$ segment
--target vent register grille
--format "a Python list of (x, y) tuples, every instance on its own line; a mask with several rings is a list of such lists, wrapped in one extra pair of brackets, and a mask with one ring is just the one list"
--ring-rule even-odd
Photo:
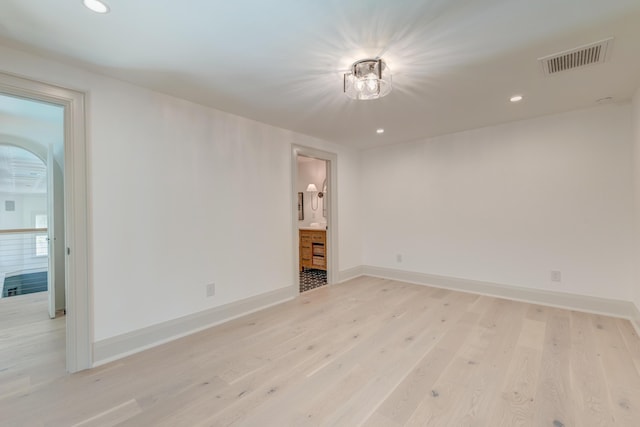
[(601, 41), (566, 51), (544, 57), (539, 59), (542, 65), (545, 74), (550, 75), (569, 70), (593, 64), (602, 63), (606, 60), (608, 51), (614, 38), (610, 38)]

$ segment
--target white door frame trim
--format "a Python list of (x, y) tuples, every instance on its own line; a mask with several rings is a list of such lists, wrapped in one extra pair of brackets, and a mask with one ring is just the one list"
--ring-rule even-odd
[(88, 203), (87, 180), (87, 158), (85, 124), (85, 94), (80, 92), (5, 73), (0, 71), (0, 93), (64, 106), (64, 196), (65, 218), (65, 249), (67, 253), (65, 262), (66, 294), (66, 368), (68, 372), (75, 372), (92, 367), (93, 317), (92, 293), (89, 278)]
[(329, 255), (327, 261), (327, 267), (328, 271), (327, 278), (328, 285), (334, 284), (339, 282), (338, 231), (338, 203), (337, 190), (338, 186), (337, 161), (338, 159), (337, 154), (309, 147), (292, 144), (291, 159), (292, 168), (291, 193), (292, 235), (293, 239), (292, 244), (294, 249), (293, 276), (293, 283), (296, 288), (294, 295), (300, 294), (299, 285), (299, 244), (297, 210), (297, 189), (296, 185), (298, 173), (297, 160), (298, 156), (310, 157), (329, 162), (329, 166), (327, 175), (328, 187), (328, 194), (324, 202), (328, 204), (329, 217), (327, 219), (327, 247)]

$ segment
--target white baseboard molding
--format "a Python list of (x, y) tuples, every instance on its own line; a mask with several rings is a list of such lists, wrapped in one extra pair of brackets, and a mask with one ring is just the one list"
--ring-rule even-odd
[(412, 283), (472, 293), (537, 304), (622, 318), (629, 319), (636, 329), (640, 332), (640, 312), (633, 302), (551, 291), (503, 285), (494, 283), (427, 274), (372, 266), (363, 266), (363, 275), (396, 280)]
[(344, 270), (343, 270), (339, 272), (339, 279), (338, 283), (342, 283), (349, 280), (359, 277), (363, 275), (363, 266), (359, 266)]
[[(629, 319), (640, 336), (640, 309), (631, 302), (618, 300), (502, 285), (493, 283), (463, 279), (371, 266), (359, 266), (339, 272), (339, 283), (364, 275), (402, 281), (411, 283), (461, 291), (562, 308), (607, 315)], [(248, 314), (291, 300), (298, 295), (297, 287), (286, 287), (190, 315), (96, 342), (93, 349), (95, 367), (162, 344)]]
[(634, 312), (634, 314), (631, 319), (630, 318), (632, 324), (635, 328), (638, 335), (640, 336), (640, 307), (634, 304), (633, 308)]
[(297, 294), (295, 287), (286, 287), (213, 308), (186, 316), (95, 342), (93, 350), (94, 359), (93, 367), (98, 366), (159, 345), (194, 333), (265, 308), (285, 302), (294, 298)]

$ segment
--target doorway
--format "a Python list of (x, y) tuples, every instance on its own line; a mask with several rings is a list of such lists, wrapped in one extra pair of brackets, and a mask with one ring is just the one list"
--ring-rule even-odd
[(298, 220), (299, 242), (299, 289), (301, 293), (323, 286), (327, 285), (327, 257), (329, 253), (326, 236), (328, 213), (326, 200), (328, 195), (327, 188), (327, 174), (328, 161), (305, 156), (297, 155), (297, 161), (298, 173), (296, 178), (298, 194)]
[[(60, 195), (56, 203), (53, 199), (49, 202), (56, 206), (46, 208), (48, 212), (53, 212), (56, 218), (47, 221), (47, 233), (58, 230), (55, 235), (40, 236), (38, 240), (41, 255), (46, 245), (48, 252), (57, 254), (54, 264), (49, 266), (50, 276), (64, 275), (61, 281), (63, 291), (54, 294), (66, 311), (63, 328), (65, 338), (62, 364), (67, 372), (74, 372), (92, 367), (92, 323), (90, 315), (87, 210), (86, 156), (84, 94), (71, 90), (0, 72), (0, 96), (13, 101), (29, 102), (58, 108), (63, 117), (61, 143), (57, 146), (51, 142), (42, 143), (47, 137), (24, 137), (18, 131), (23, 124), (21, 120), (1, 120), (0, 140), (6, 144), (25, 148), (50, 165), (59, 164), (59, 175), (57, 181), (53, 173), (46, 178), (52, 182), (48, 187)], [(43, 226), (43, 218), (39, 217), (38, 224)], [(0, 114), (8, 113), (0, 108)], [(34, 132), (43, 129), (33, 128)], [(54, 172), (56, 168), (47, 168)]]
[(63, 163), (64, 143), (64, 108), (58, 105), (0, 94), (0, 117), (2, 121), (0, 137), (0, 211), (4, 212), (0, 220), (0, 234), (3, 246), (0, 256), (0, 298), (39, 292), (48, 292), (48, 316), (53, 319), (65, 310), (64, 231)]
[(294, 204), (293, 226), (295, 262), (295, 275), (296, 293), (300, 293), (335, 283), (337, 264), (336, 204), (336, 166), (337, 158), (335, 154), (305, 147), (293, 146), (292, 157), (293, 195)]
[(35, 370), (45, 370), (47, 381), (65, 374), (65, 290), (64, 247), (64, 204), (61, 159), (64, 148), (64, 110), (62, 106), (0, 94), (0, 238), (0, 316), (3, 320), (0, 325), (0, 329), (7, 338), (4, 345), (8, 351), (2, 352), (2, 362), (13, 376), (29, 376)]
[[(56, 192), (54, 187), (62, 188), (61, 175), (58, 164), (54, 165), (53, 156), (45, 162), (42, 156), (18, 145), (26, 145), (27, 132), (20, 132), (24, 143), (10, 146), (7, 142), (8, 136), (0, 137), (0, 212), (0, 247), (0, 299), (40, 292), (46, 292), (48, 296), (48, 314), (51, 319), (64, 312), (64, 267), (60, 265), (56, 266), (56, 259), (64, 260), (62, 240), (57, 238), (56, 231), (63, 233), (64, 224), (61, 215), (56, 215), (56, 207), (60, 210), (64, 204), (61, 191)], [(38, 121), (23, 114), (13, 117), (7, 112), (8, 98), (0, 95), (0, 109), (3, 121), (22, 121), (30, 128)], [(56, 119), (52, 120), (51, 128), (63, 129), (62, 110)], [(28, 107), (40, 108), (34, 105)]]

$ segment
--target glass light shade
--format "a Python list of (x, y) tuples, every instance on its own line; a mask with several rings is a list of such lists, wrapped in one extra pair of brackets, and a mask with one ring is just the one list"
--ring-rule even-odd
[(306, 190), (308, 192), (316, 192), (318, 191), (316, 185), (312, 183), (310, 184), (309, 184)]
[(388, 94), (392, 90), (391, 75), (391, 70), (382, 59), (368, 59), (355, 62), (352, 66), (350, 72), (344, 75), (344, 91), (346, 95), (353, 99), (362, 100), (378, 99)]

